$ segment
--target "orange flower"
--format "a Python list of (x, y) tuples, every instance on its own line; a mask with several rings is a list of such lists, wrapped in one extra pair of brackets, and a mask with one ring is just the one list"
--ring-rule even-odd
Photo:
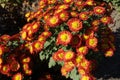
[(23, 79), (23, 75), (20, 73), (16, 73), (18, 74), (13, 75), (12, 80), (22, 80)]
[(57, 16), (53, 16), (49, 18), (46, 23), (51, 27), (54, 27), (58, 25), (60, 21), (59, 22), (59, 17)]
[(81, 40), (80, 36), (78, 35), (73, 35), (70, 43), (72, 46), (73, 47), (79, 47), (80, 46), (82, 41)]
[(0, 45), (0, 57), (4, 52), (4, 47)]
[(11, 71), (18, 71), (20, 69), (20, 65), (19, 62), (18, 62), (14, 60), (15, 61), (11, 62), (10, 67)]
[(45, 36), (47, 38), (51, 36), (53, 34), (49, 31), (44, 31), (44, 33), (43, 31), (41, 35)]
[(72, 17), (78, 17), (78, 12), (74, 11), (71, 11), (70, 13)]
[(75, 3), (75, 4), (77, 7), (82, 6), (84, 6), (84, 1), (82, 0), (77, 0)]
[(61, 31), (58, 35), (58, 39), (57, 37), (58, 41), (58, 44), (66, 45), (70, 43), (72, 36), (72, 34), (68, 31)]
[(94, 6), (94, 13), (98, 15), (106, 13), (105, 12), (105, 8), (100, 6), (96, 6), (95, 8)]
[(55, 4), (57, 1), (58, 0), (48, 0), (48, 4)]
[(69, 8), (69, 5), (67, 4), (64, 4), (60, 5), (56, 8), (59, 10), (65, 10)]
[(34, 22), (32, 26), (30, 27), (33, 29), (31, 29), (33, 33), (37, 31), (39, 29), (40, 25), (40, 23), (38, 22)]
[(62, 76), (65, 76), (69, 73), (65, 70), (67, 69), (63, 67), (62, 66), (61, 71)]
[(112, 49), (108, 49), (105, 53), (105, 57), (112, 57), (114, 53), (114, 50)]
[(31, 59), (30, 57), (25, 57), (27, 58), (23, 58), (22, 63), (29, 63)]
[(68, 25), (70, 30), (73, 31), (78, 31), (82, 29), (82, 22), (77, 18), (72, 18), (67, 22), (67, 26)]
[(108, 24), (112, 22), (111, 17), (107, 16), (103, 17), (99, 20), (103, 23), (106, 24)]
[(93, 26), (98, 26), (100, 24), (100, 20), (94, 20), (92, 23)]
[(79, 18), (82, 20), (87, 20), (88, 18), (88, 12), (82, 12), (79, 14)]
[(26, 40), (27, 36), (27, 32), (25, 31), (21, 31), (21, 38), (24, 40)]
[(83, 39), (86, 40), (91, 37), (94, 37), (94, 31), (90, 29), (87, 29), (83, 35)]
[(5, 34), (1, 36), (0, 35), (0, 39), (3, 41), (8, 41), (10, 39), (10, 35)]
[(91, 76), (86, 74), (85, 76), (84, 74), (81, 78), (81, 80), (97, 80), (95, 78)]
[(25, 69), (25, 74), (27, 75), (31, 75), (32, 74), (32, 70), (31, 69), (27, 69), (26, 71)]
[(75, 57), (75, 53), (72, 51), (69, 50), (65, 52), (64, 57), (64, 61), (70, 61), (74, 59)]
[(3, 62), (3, 61), (1, 57), (0, 58), (0, 66)]
[(39, 35), (38, 37), (38, 41), (42, 43), (44, 43), (46, 41), (46, 37), (42, 35)]
[(69, 15), (67, 11), (63, 11), (59, 13), (59, 18), (63, 21), (67, 21), (69, 17)]
[(64, 3), (68, 4), (69, 3), (73, 2), (73, 0), (64, 0)]
[(81, 75), (84, 75), (88, 73), (84, 68), (79, 67), (78, 69), (78, 73)]
[(38, 41), (35, 41), (32, 46), (33, 46), (34, 51), (37, 52), (41, 51), (43, 48), (43, 46), (44, 44)]
[(79, 54), (78, 53), (75, 59), (75, 64), (78, 68), (80, 65), (80, 64), (84, 58), (84, 56)]
[(28, 63), (24, 63), (23, 66), (23, 68), (25, 71), (29, 69), (29, 67)]
[(94, 38), (89, 38), (86, 42), (86, 44), (88, 48), (92, 48), (92, 49), (96, 47), (97, 47), (97, 45), (98, 41), (96, 37), (92, 37)]
[(86, 55), (88, 53), (88, 49), (87, 46), (82, 46), (76, 49), (76, 50), (78, 54)]
[(85, 5), (92, 6), (94, 5), (94, 0), (87, 0), (85, 3)]
[(65, 62), (63, 66), (66, 70), (68, 72), (70, 72), (74, 67), (75, 66), (73, 62), (71, 61), (67, 62)]
[(6, 75), (9, 74), (10, 69), (9, 65), (5, 64), (7, 65), (4, 65), (2, 66), (0, 72), (1, 70), (1, 73)]
[(90, 65), (91, 65), (89, 61), (85, 59), (84, 58), (80, 64), (81, 67), (87, 71), (91, 70), (90, 69)]
[(59, 49), (58, 51), (53, 54), (57, 54), (56, 55), (58, 61), (62, 61), (64, 56), (64, 52), (65, 53), (63, 49)]
[(40, 0), (39, 2), (39, 6), (40, 8), (44, 8), (47, 4), (47, 0)]

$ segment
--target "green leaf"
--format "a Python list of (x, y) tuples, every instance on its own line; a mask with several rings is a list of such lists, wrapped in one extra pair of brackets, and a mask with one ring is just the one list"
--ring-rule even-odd
[(49, 61), (48, 66), (50, 68), (56, 65), (56, 63), (53, 59), (52, 56)]
[(46, 41), (44, 45), (44, 49), (48, 47), (51, 43), (48, 41)]
[(77, 71), (77, 68), (75, 68), (71, 71), (70, 75), (70, 78), (73, 80), (80, 80), (80, 76)]
[(42, 50), (39, 54), (40, 60), (42, 60), (42, 61), (46, 58), (44, 53), (43, 52)]

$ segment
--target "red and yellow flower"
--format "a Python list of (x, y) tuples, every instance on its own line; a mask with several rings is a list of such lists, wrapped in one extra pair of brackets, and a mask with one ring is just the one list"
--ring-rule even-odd
[(44, 31), (44, 33), (43, 31), (41, 35), (45, 36), (47, 38), (51, 36), (53, 34), (49, 31)]
[(18, 71), (20, 69), (20, 65), (19, 62), (14, 60), (15, 61), (11, 62), (10, 66), (10, 70), (13, 71)]
[(86, 40), (86, 44), (88, 48), (92, 48), (92, 49), (96, 47), (97, 47), (97, 45), (98, 41), (96, 37), (92, 37), (94, 38), (90, 38)]
[(94, 13), (98, 15), (104, 14), (105, 12), (106, 11), (104, 7), (100, 6), (96, 6), (95, 8), (94, 6)]
[(1, 73), (6, 75), (9, 74), (10, 68), (11, 67), (7, 64), (5, 65), (3, 65), (0, 70)]
[(79, 13), (78, 15), (78, 12), (74, 11), (71, 11), (70, 14), (72, 17), (78, 17)]
[(22, 80), (23, 79), (23, 75), (20, 73), (16, 73), (18, 74), (13, 75), (12, 80)]
[(0, 45), (0, 57), (4, 52), (4, 47)]
[(72, 34), (68, 31), (61, 31), (58, 35), (58, 39), (57, 37), (58, 41), (58, 44), (66, 45), (70, 43), (72, 36)]
[(42, 43), (44, 43), (46, 41), (46, 37), (43, 35), (39, 35), (38, 37), (38, 41)]
[(100, 24), (100, 20), (95, 20), (92, 22), (92, 26), (98, 26)]
[(112, 22), (111, 17), (107, 16), (103, 17), (99, 20), (103, 23), (106, 24), (108, 24)]
[(75, 32), (81, 30), (83, 26), (81, 21), (77, 18), (72, 18), (67, 22), (67, 26), (68, 25), (70, 30)]
[(54, 27), (58, 25), (60, 21), (58, 16), (53, 16), (49, 18), (46, 23), (51, 27)]
[(33, 46), (33, 50), (36, 52), (38, 52), (42, 50), (43, 49), (43, 45), (45, 45), (39, 41), (35, 41), (32, 46)]
[(73, 35), (70, 43), (72, 47), (79, 47), (80, 46), (82, 41), (79, 35)]
[(31, 75), (32, 74), (32, 70), (31, 69), (27, 69), (26, 71), (25, 69), (25, 74), (27, 75)]
[(86, 55), (88, 52), (88, 47), (86, 46), (82, 46), (76, 49), (76, 50), (78, 54)]
[(94, 0), (87, 0), (85, 3), (85, 5), (92, 6), (95, 4)]
[(59, 10), (65, 10), (69, 8), (69, 5), (67, 4), (64, 4), (60, 5), (56, 8)]
[(32, 60), (31, 59), (30, 57), (27, 57), (22, 59), (22, 63), (28, 63)]
[(75, 57), (75, 53), (72, 51), (69, 50), (65, 52), (64, 57), (64, 61), (70, 61), (74, 59)]
[(112, 57), (114, 53), (114, 50), (112, 49), (108, 49), (105, 53), (105, 57)]
[(74, 1), (72, 0), (64, 0), (64, 3), (68, 4)]
[(48, 4), (55, 4), (57, 1), (58, 0), (48, 0)]
[(33, 33), (37, 31), (39, 29), (40, 25), (40, 23), (38, 22), (34, 22), (32, 26), (30, 27), (33, 29), (30, 29), (34, 32)]
[(21, 38), (24, 40), (26, 40), (27, 36), (28, 35), (26, 31), (21, 31)]
[(63, 21), (67, 21), (69, 17), (69, 16), (68, 12), (64, 11), (63, 11), (59, 13), (59, 18)]
[(82, 12), (79, 14), (79, 18), (82, 20), (86, 20), (90, 17), (89, 16), (88, 12)]

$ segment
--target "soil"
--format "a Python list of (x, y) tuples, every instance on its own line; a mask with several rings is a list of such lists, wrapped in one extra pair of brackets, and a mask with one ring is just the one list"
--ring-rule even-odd
[(110, 24), (109, 26), (112, 30), (115, 36), (115, 42), (116, 50), (113, 57), (105, 59), (104, 59), (98, 67), (96, 71), (95, 72), (97, 73), (94, 73), (97, 78), (97, 80), (120, 80), (120, 12), (118, 12), (115, 10), (114, 9), (111, 15), (113, 19), (113, 24)]

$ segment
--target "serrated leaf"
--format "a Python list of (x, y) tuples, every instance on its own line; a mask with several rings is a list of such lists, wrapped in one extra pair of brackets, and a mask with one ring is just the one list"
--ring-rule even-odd
[(49, 61), (48, 66), (50, 68), (56, 65), (56, 63), (53, 59), (52, 56)]
[(44, 48), (47, 48), (51, 43), (47, 41), (46, 41), (44, 45)]
[(70, 78), (74, 80), (80, 80), (80, 75), (78, 73), (76, 68), (75, 68), (71, 71), (70, 76)]

